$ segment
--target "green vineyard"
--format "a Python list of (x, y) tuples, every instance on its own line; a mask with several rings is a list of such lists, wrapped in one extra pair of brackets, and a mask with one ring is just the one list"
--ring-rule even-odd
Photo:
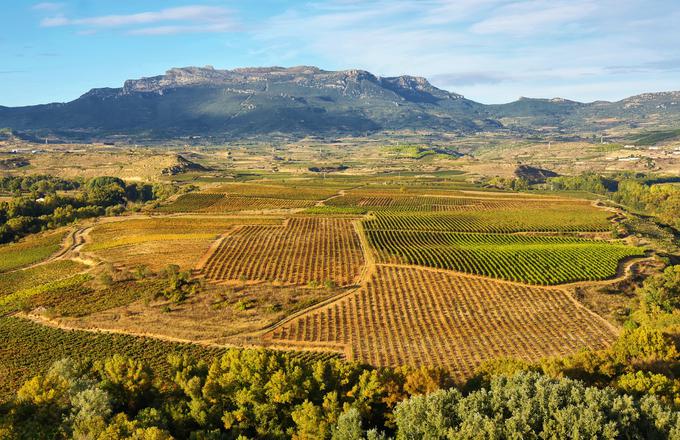
[(533, 198), (525, 198), (519, 197), (514, 199), (484, 198), (476, 198), (468, 196), (457, 197), (451, 196), (436, 196), (428, 195), (408, 196), (389, 194), (371, 196), (358, 193), (349, 194), (329, 200), (325, 203), (330, 206), (343, 207), (358, 207), (367, 208), (373, 211), (408, 211), (453, 212), (487, 210), (512, 209), (527, 208), (537, 209), (549, 207), (588, 209), (590, 203), (568, 200), (545, 200)]
[(384, 212), (376, 211), (371, 219), (364, 221), (365, 230), (433, 231), (474, 232), (493, 233), (534, 232), (602, 232), (610, 230), (611, 226), (608, 212), (591, 207), (565, 205), (560, 207), (520, 209), (488, 210), (471, 211), (460, 213)]
[(211, 206), (224, 197), (224, 194), (206, 193), (191, 193), (187, 194), (184, 194), (179, 197), (171, 204), (160, 209), (169, 212), (187, 212), (198, 211)]
[(368, 230), (367, 234), (369, 242), (378, 252), (379, 260), (385, 263), (411, 264), (458, 271), (501, 279), (538, 285), (551, 285), (583, 280), (590, 281), (605, 279), (616, 275), (619, 261), (626, 257), (643, 255), (643, 249), (605, 242), (567, 237), (547, 237), (501, 234), (476, 234), (441, 232)]

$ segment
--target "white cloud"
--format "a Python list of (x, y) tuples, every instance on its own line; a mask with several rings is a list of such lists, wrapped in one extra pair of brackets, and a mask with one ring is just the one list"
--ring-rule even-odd
[[(511, 96), (558, 96), (583, 100), (596, 99), (597, 87), (610, 82), (626, 88), (635, 83), (637, 92), (645, 82), (648, 90), (657, 90), (659, 86), (652, 71), (646, 78), (626, 76), (625, 70), (614, 71), (607, 66), (649, 65), (666, 66), (678, 59), (680, 39), (676, 24), (680, 18), (680, 6), (669, 10), (667, 2), (660, 0), (437, 0), (349, 1), (333, 0), (307, 3), (302, 7), (294, 7), (254, 29), (251, 34), (258, 44), (258, 57), (271, 64), (300, 63), (312, 57), (330, 69), (361, 68), (382, 75), (412, 74), (431, 78), (439, 86), (490, 102), (504, 100)], [(604, 95), (613, 96), (615, 86), (601, 87)], [(680, 89), (680, 77), (675, 87)]]
[(49, 2), (42, 2), (34, 5), (32, 7), (33, 10), (42, 11), (56, 11), (62, 8), (63, 8), (63, 3)]
[[(85, 32), (91, 32), (106, 28), (129, 28), (126, 33), (134, 35), (155, 35), (185, 33), (212, 32), (229, 32), (237, 29), (237, 24), (232, 11), (221, 7), (198, 5), (191, 5), (181, 7), (169, 8), (158, 11), (143, 12), (123, 15), (106, 15), (82, 18), (69, 18), (63, 15), (48, 17), (41, 21), (41, 26), (46, 27), (74, 26), (86, 28)], [(144, 26), (154, 24), (158, 26)]]

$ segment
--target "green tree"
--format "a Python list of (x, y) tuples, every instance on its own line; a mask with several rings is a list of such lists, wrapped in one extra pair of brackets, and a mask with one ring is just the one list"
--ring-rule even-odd
[(333, 428), (332, 435), (332, 440), (363, 440), (362, 420), (360, 412), (355, 408), (351, 408), (341, 415), (337, 421), (337, 425)]
[(150, 369), (141, 361), (115, 354), (114, 356), (106, 359), (98, 364), (99, 372), (102, 378), (102, 386), (104, 390), (108, 391), (120, 408), (124, 408), (131, 412), (143, 407), (150, 398), (153, 377)]
[(645, 281), (642, 287), (638, 291), (642, 304), (643, 310), (651, 314), (662, 312), (670, 313), (679, 308), (680, 308), (680, 265), (666, 267), (663, 273), (649, 277)]

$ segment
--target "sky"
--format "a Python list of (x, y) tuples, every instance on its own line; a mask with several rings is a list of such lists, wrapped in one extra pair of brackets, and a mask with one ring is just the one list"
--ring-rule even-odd
[(327, 70), (364, 69), (381, 76), (413, 75), (427, 77), (434, 85), (484, 103), (504, 103), (523, 96), (548, 98), (559, 97), (581, 101), (616, 100), (644, 92), (680, 90), (680, 0), (325, 0), (70, 0), (43, 2), (20, 0), (4, 0), (0, 12), (0, 106), (16, 106), (69, 101), (96, 87), (120, 87), (126, 79), (158, 75), (173, 67), (212, 65), (216, 68), (313, 65)]

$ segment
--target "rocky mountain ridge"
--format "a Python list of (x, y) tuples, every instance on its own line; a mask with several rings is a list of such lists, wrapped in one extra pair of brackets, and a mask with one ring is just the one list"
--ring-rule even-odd
[(517, 101), (499, 105), (482, 105), (456, 93), (437, 88), (424, 78), (415, 76), (381, 77), (363, 70), (326, 71), (313, 66), (244, 68), (221, 70), (207, 66), (174, 68), (162, 75), (125, 81), (122, 87), (93, 89), (72, 102), (13, 108), (0, 107), (0, 126), (40, 135), (51, 134), (67, 139), (97, 139), (115, 136), (134, 138), (216, 137), (223, 139), (276, 136), (296, 137), (310, 135), (365, 135), (370, 133), (399, 131), (440, 132), (459, 134), (500, 130), (600, 131), (620, 125), (633, 126), (654, 122), (667, 125), (680, 124), (680, 92), (645, 93), (616, 102), (582, 103), (561, 98), (543, 99), (521, 98)]

